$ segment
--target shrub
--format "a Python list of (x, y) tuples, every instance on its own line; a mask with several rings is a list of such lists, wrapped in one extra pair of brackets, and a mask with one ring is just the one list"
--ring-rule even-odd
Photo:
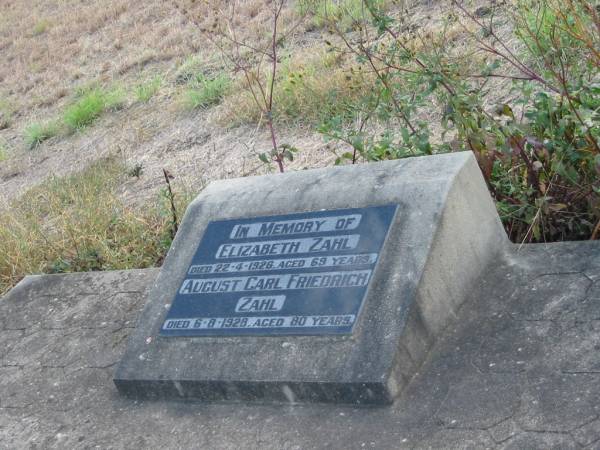
[[(171, 221), (170, 206), (162, 200), (139, 209), (126, 206), (118, 195), (118, 187), (127, 177), (125, 167), (114, 159), (102, 159), (79, 173), (64, 177), (53, 177), (27, 192), (0, 215), (0, 295), (27, 274), (67, 272), (98, 270), (112, 270), (149, 267), (160, 264), (171, 243)], [(183, 209), (189, 198), (181, 195), (176, 206)]]
[(337, 161), (378, 160), (460, 150), (472, 151), (476, 156), (509, 235), (514, 241), (531, 242), (594, 238), (600, 234), (600, 101), (599, 66), (600, 19), (595, 7), (583, 0), (519, 0), (513, 14), (506, 10), (516, 43), (497, 31), (493, 16), (485, 22), (456, 0), (446, 22), (438, 30), (426, 29), (421, 34), (408, 32), (406, 22), (385, 14), (371, 0), (363, 0), (364, 5), (371, 13), (370, 23), (364, 20), (351, 40), (342, 35), (347, 50), (358, 56), (357, 60), (367, 65), (375, 77), (372, 92), (356, 105), (354, 123), (335, 114), (319, 128), (326, 137), (347, 143), (348, 149)]
[(33, 149), (46, 140), (58, 135), (60, 128), (57, 122), (52, 121), (45, 123), (33, 123), (28, 126), (25, 131), (25, 141), (29, 149)]
[[(279, 48), (285, 39), (289, 39), (295, 27), (293, 23), (287, 28), (282, 16), (287, 0), (278, 0), (269, 3), (265, 9), (270, 16), (270, 27), (263, 32), (259, 32), (256, 41), (246, 33), (238, 34), (241, 22), (235, 7), (223, 9), (216, 8), (211, 33), (207, 36), (219, 50), (223, 58), (230, 66), (233, 72), (246, 82), (242, 86), (252, 99), (256, 108), (260, 113), (260, 121), (264, 120), (269, 130), (270, 136), (270, 152), (259, 153), (259, 158), (267, 164), (275, 162), (280, 172), (285, 172), (285, 161), (293, 158), (292, 146), (280, 145), (273, 119), (273, 108), (274, 94), (280, 58)], [(181, 10), (197, 24), (190, 11)], [(283, 31), (288, 28), (288, 32)]]

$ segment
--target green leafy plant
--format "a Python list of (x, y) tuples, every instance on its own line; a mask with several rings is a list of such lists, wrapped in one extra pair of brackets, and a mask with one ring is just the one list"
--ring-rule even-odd
[[(600, 22), (597, 10), (584, 0), (521, 0), (513, 11), (504, 10), (517, 41), (511, 41), (496, 31), (493, 10), (486, 21), (457, 1), (452, 2), (453, 9), (439, 29), (413, 33), (403, 20), (389, 15), (372, 0), (363, 0), (363, 7), (370, 12), (356, 27), (351, 39), (338, 26), (337, 33), (343, 45), (333, 50), (353, 54), (359, 64), (365, 65), (375, 77), (372, 91), (355, 105), (353, 121), (338, 114), (328, 118), (319, 129), (326, 137), (345, 144), (349, 150), (338, 155), (337, 163), (370, 161), (461, 150), (471, 151), (475, 154), (510, 237), (517, 242), (532, 242), (594, 238), (600, 235), (600, 154), (598, 144), (600, 137), (600, 52)], [(500, 100), (495, 92), (500, 82), (512, 89), (503, 88), (508, 96)], [(458, 35), (462, 46), (453, 45)]]
[(280, 158), (284, 161), (290, 161), (290, 162), (294, 160), (294, 154), (300, 151), (295, 147), (288, 144), (283, 144), (278, 147), (273, 149), (267, 153), (260, 153), (259, 156), (260, 161), (268, 165)]

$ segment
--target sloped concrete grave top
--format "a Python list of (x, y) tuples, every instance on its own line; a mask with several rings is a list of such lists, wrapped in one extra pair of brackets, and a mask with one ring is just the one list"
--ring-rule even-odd
[(506, 237), (473, 156), (469, 152), (359, 166), (350, 166), (214, 182), (190, 205), (113, 380), (121, 393), (134, 397), (238, 401), (338, 402), (360, 404), (387, 404), (395, 398), (412, 377), (446, 323), (455, 314), (476, 279), (506, 245)]

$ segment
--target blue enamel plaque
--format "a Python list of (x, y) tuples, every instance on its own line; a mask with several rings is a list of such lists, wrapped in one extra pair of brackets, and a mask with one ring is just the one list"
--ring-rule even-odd
[(162, 336), (299, 335), (340, 334), (351, 333), (360, 313), (367, 290), (396, 209), (395, 205), (313, 212), (235, 220), (214, 221), (209, 223), (161, 329)]

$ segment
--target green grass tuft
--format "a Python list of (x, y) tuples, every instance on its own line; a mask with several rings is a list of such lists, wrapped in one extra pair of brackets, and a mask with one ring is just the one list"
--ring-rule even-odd
[(163, 82), (162, 78), (158, 75), (153, 78), (136, 86), (135, 91), (136, 98), (140, 102), (148, 102), (159, 90)]
[(49, 21), (45, 19), (40, 19), (35, 25), (32, 30), (32, 34), (35, 36), (38, 36), (44, 33), (48, 30), (50, 26), (50, 22)]
[(231, 83), (230, 78), (225, 74), (219, 74), (214, 78), (210, 79), (198, 74), (194, 80), (189, 83), (190, 87), (184, 93), (184, 103), (187, 109), (205, 108), (220, 103), (227, 91)]
[(33, 149), (43, 142), (59, 134), (60, 128), (55, 121), (51, 121), (46, 123), (33, 123), (26, 128), (25, 133), (25, 141), (29, 149)]
[(63, 116), (63, 121), (70, 131), (78, 130), (86, 127), (90, 125), (102, 115), (106, 111), (119, 109), (123, 106), (125, 99), (123, 92), (117, 89), (108, 91), (101, 88), (91, 88), (80, 93), (79, 99), (65, 110)]

